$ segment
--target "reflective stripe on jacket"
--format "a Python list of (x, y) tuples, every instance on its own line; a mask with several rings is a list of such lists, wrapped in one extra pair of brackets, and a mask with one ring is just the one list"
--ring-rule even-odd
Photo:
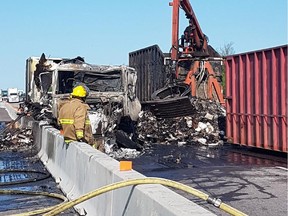
[(84, 141), (92, 145), (94, 144), (94, 139), (92, 133), (92, 131), (89, 118), (88, 117), (88, 110), (91, 108), (85, 103), (81, 99), (75, 98), (71, 98), (70, 100), (63, 104), (60, 108), (58, 117), (58, 121), (61, 126), (63, 130), (63, 134), (65, 141), (70, 142), (70, 141), (84, 139)]

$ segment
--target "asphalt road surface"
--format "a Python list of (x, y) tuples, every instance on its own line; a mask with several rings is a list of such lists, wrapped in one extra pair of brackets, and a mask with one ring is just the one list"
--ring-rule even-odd
[[(203, 146), (189, 146), (183, 147), (171, 146), (155, 145), (150, 148), (141, 156), (133, 160), (133, 169), (136, 170), (149, 177), (159, 177), (173, 180), (195, 188), (214, 197), (219, 198), (225, 203), (249, 215), (258, 216), (287, 216), (287, 155), (274, 155), (270, 152), (264, 152), (252, 149), (244, 149), (240, 147), (234, 147), (230, 145), (225, 145), (219, 148), (214, 149), (210, 149)], [(218, 215), (229, 215), (221, 210), (199, 199), (183, 193), (182, 191), (176, 191), (196, 203), (208, 209)]]

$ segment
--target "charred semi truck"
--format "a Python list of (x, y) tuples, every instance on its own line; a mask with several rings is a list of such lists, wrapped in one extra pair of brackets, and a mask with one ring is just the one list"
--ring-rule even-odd
[(31, 57), (26, 60), (26, 99), (23, 107), (26, 112), (30, 112), (35, 120), (47, 120), (51, 124), (57, 126), (58, 111), (62, 103), (69, 98), (73, 88), (76, 85), (83, 85), (88, 88), (88, 96), (86, 101), (90, 107), (89, 116), (93, 132), (96, 138), (105, 140), (106, 139), (115, 140), (122, 146), (132, 148), (139, 148), (134, 139), (136, 139), (134, 127), (135, 122), (141, 109), (141, 105), (135, 93), (135, 89), (137, 78), (137, 73), (134, 68), (125, 66), (95, 65), (86, 63), (82, 57), (77, 57), (73, 59), (57, 58), (46, 58), (44, 54), (40, 57)]

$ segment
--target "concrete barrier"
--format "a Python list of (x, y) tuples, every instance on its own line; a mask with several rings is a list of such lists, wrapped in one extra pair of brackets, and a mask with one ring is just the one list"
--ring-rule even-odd
[[(34, 140), (40, 150), (38, 155), (49, 171), (51, 173), (62, 190), (70, 200), (77, 198), (84, 194), (106, 185), (117, 182), (130, 179), (144, 178), (145, 176), (133, 170), (129, 171), (120, 171), (118, 161), (95, 149), (85, 143), (73, 142), (68, 145), (64, 143), (63, 136), (58, 133), (60, 132), (50, 126), (35, 122), (33, 125)], [(74, 208), (82, 215), (92, 216), (96, 215), (111, 216), (117, 216), (121, 215), (130, 216), (144, 216), (151, 215), (156, 216), (160, 215), (171, 216), (182, 215), (180, 216), (197, 215), (215, 215), (210, 212), (171, 190), (161, 185), (143, 185), (131, 186), (115, 190), (101, 195), (81, 203)]]

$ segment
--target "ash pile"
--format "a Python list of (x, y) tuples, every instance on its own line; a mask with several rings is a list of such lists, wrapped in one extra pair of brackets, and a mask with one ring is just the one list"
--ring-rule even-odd
[(158, 118), (150, 111), (140, 111), (137, 127), (138, 139), (144, 146), (148, 146), (153, 143), (168, 145), (175, 145), (179, 146), (188, 145), (203, 145), (210, 147), (220, 146), (224, 143), (225, 131), (225, 125), (226, 111), (218, 102), (198, 98), (192, 102), (195, 110), (194, 114), (179, 117), (169, 118)]
[(12, 122), (6, 125), (2, 124), (0, 128), (0, 151), (24, 152), (28, 150), (32, 150), (33, 148), (33, 139), (32, 130), (30, 129), (24, 129), (17, 127), (15, 127), (15, 123), (13, 120)]

